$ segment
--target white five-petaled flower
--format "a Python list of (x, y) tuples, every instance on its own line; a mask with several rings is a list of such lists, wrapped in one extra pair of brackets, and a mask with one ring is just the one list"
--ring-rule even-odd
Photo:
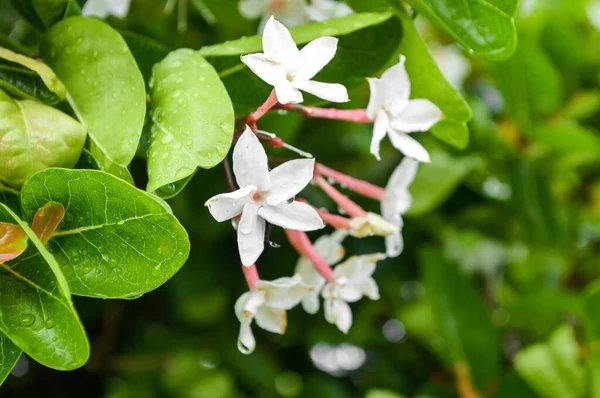
[(323, 222), (314, 209), (306, 203), (290, 201), (313, 179), (314, 159), (300, 159), (287, 161), (269, 172), (266, 152), (253, 132), (248, 127), (240, 137), (233, 151), (233, 171), (240, 189), (233, 192), (214, 196), (206, 202), (212, 216), (220, 222), (241, 216), (237, 229), (238, 246), (242, 263), (247, 266), (254, 264), (264, 249), (264, 245), (266, 221), (284, 228), (303, 231), (317, 230), (324, 227)]
[(307, 5), (306, 0), (242, 0), (239, 4), (240, 14), (248, 19), (253, 19), (262, 18), (258, 31), (262, 32), (268, 19), (273, 16), (285, 25), (290, 27), (304, 24), (306, 20)]
[[(320, 292), (326, 282), (325, 278), (316, 272), (309, 258), (302, 256), (297, 262), (295, 272), (302, 277), (303, 282), (312, 287), (312, 292), (306, 295), (302, 302), (302, 306), (307, 313), (314, 314), (319, 310), (319, 298)], [(343, 230), (337, 230), (330, 235), (324, 235), (318, 238), (314, 244), (314, 248), (318, 255), (329, 265), (333, 265), (339, 262), (344, 257), (345, 251), (341, 243), (348, 233)]]
[(375, 254), (356, 256), (351, 257), (342, 263), (336, 266), (333, 272), (335, 281), (326, 285), (322, 292), (322, 297), (325, 299), (324, 306), (325, 317), (328, 322), (336, 325), (340, 331), (347, 333), (352, 325), (352, 312), (348, 303), (360, 300), (363, 296), (367, 296), (372, 300), (379, 300), (379, 294), (378, 286), (372, 276), (377, 262), (386, 258), (386, 256), (380, 253)]
[(110, 14), (119, 18), (124, 18), (128, 13), (130, 5), (130, 0), (88, 0), (85, 4), (82, 10), (82, 15), (87, 16), (94, 16), (100, 18), (107, 18)]
[(368, 117), (374, 121), (373, 134), (370, 151), (379, 160), (380, 143), (387, 133), (393, 146), (407, 156), (422, 162), (430, 162), (430, 157), (427, 151), (418, 141), (411, 137), (408, 133), (427, 131), (441, 119), (443, 115), (440, 109), (428, 99), (409, 99), (411, 87), (409, 78), (404, 65), (406, 58), (401, 55), (400, 62), (383, 73), (380, 79), (373, 78), (369, 79), (371, 93), (367, 111)]
[(332, 0), (311, 0), (311, 4), (307, 7), (306, 11), (309, 19), (315, 21), (325, 21), (333, 18), (337, 18), (353, 14), (353, 10), (346, 4), (344, 2)]
[(289, 32), (281, 23), (271, 17), (266, 24), (263, 34), (263, 52), (241, 56), (241, 60), (260, 78), (274, 87), (277, 99), (281, 104), (294, 103), (299, 103), (304, 100), (300, 90), (305, 91), (325, 100), (335, 102), (348, 102), (348, 94), (346, 88), (340, 84), (323, 83), (311, 80), (335, 55), (338, 39), (331, 37), (322, 37), (312, 41), (299, 51)]
[(304, 284), (299, 276), (281, 278), (271, 281), (259, 281), (255, 284), (254, 289), (241, 295), (235, 304), (235, 313), (241, 324), (238, 342), (238, 348), (243, 354), (248, 354), (254, 351), (256, 343), (251, 328), (252, 321), (256, 320), (257, 325), (263, 329), (275, 333), (284, 334), (287, 326), (287, 318), (286, 311), (294, 307), (312, 290), (310, 286)]
[(387, 257), (397, 257), (403, 251), (403, 239), (401, 234), (401, 230), (403, 225), (402, 215), (408, 211), (412, 203), (412, 198), (408, 189), (415, 177), (417, 170), (418, 162), (406, 156), (393, 172), (386, 186), (384, 199), (381, 203), (382, 216), (398, 228), (398, 232), (394, 234), (385, 237)]

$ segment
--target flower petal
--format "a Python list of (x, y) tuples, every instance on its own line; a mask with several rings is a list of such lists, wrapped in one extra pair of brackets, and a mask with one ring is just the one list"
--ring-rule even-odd
[(287, 71), (290, 71), (300, 67), (300, 53), (287, 28), (272, 16), (266, 23), (262, 40), (264, 53), (270, 60), (278, 62), (284, 66)]
[(374, 279), (372, 278), (368, 278), (363, 281), (363, 282), (359, 284), (359, 288), (361, 289), (362, 293), (370, 299), (373, 300), (377, 300), (380, 298), (378, 286)]
[(239, 189), (233, 192), (216, 195), (208, 200), (204, 205), (208, 207), (209, 211), (216, 221), (221, 222), (236, 217), (242, 212), (244, 205), (250, 201), (252, 196), (256, 191), (256, 187), (249, 185), (249, 186)]
[(353, 237), (362, 238), (372, 236), (386, 236), (394, 234), (398, 232), (398, 228), (391, 222), (376, 214), (370, 212), (365, 216), (352, 218), (349, 224), (350, 228), (349, 232)]
[(336, 325), (340, 331), (347, 334), (352, 324), (352, 313), (350, 307), (346, 302), (339, 300), (325, 300), (325, 306), (324, 304), (325, 313), (325, 317), (328, 322)]
[(253, 185), (259, 190), (266, 190), (270, 188), (270, 183), (267, 156), (263, 147), (253, 132), (247, 127), (243, 134), (239, 138), (233, 152), (233, 170), (238, 184), (241, 188)]
[(240, 258), (243, 265), (248, 266), (254, 264), (264, 250), (265, 224), (264, 218), (257, 217), (254, 223), (254, 227), (251, 232), (247, 234), (241, 232), (241, 228), (238, 228), (237, 237), (238, 243), (238, 247), (240, 254)]
[(367, 78), (370, 89), (370, 95), (369, 102), (367, 108), (367, 115), (371, 120), (375, 120), (379, 112), (384, 105), (386, 98), (390, 96), (390, 91), (388, 85), (383, 82), (379, 79), (375, 78)]
[(241, 0), (238, 6), (239, 11), (241, 15), (248, 19), (256, 19), (260, 17), (268, 11), (267, 5), (264, 1), (256, 0)]
[(260, 207), (258, 214), (273, 224), (288, 229), (303, 231), (311, 231), (324, 228), (324, 223), (315, 210), (308, 204), (295, 201), (291, 203), (283, 203), (277, 206), (273, 206), (269, 205)]
[(399, 63), (385, 71), (380, 79), (392, 88), (394, 96), (400, 99), (408, 100), (411, 88), (409, 78), (405, 66), (406, 56), (400, 55)]
[(430, 163), (431, 159), (429, 154), (425, 148), (416, 140), (407, 134), (402, 132), (395, 131), (391, 131), (388, 135), (390, 139), (393, 146), (405, 155), (415, 159), (421, 162)]
[(84, 5), (81, 11), (82, 15), (84, 16), (97, 17), (102, 19), (107, 17), (110, 13), (109, 7), (105, 0), (88, 0)]
[(373, 128), (373, 134), (370, 147), (370, 152), (375, 156), (377, 160), (381, 160), (380, 153), (380, 144), (383, 139), (386, 135), (387, 131), (389, 127), (389, 120), (387, 115), (385, 111), (381, 110), (377, 114)]
[(255, 289), (263, 291), (265, 295), (265, 303), (270, 307), (287, 310), (292, 308), (299, 304), (302, 299), (308, 294), (313, 291), (312, 287), (305, 284), (299, 276), (295, 276), (291, 278), (287, 277), (279, 278), (272, 281), (260, 281), (256, 284)]
[(297, 79), (293, 81), (294, 87), (319, 97), (328, 101), (341, 103), (350, 101), (349, 100), (347, 89), (342, 84), (323, 83), (310, 80)]
[(240, 326), (240, 330), (238, 338), (237, 346), (239, 351), (244, 354), (249, 354), (253, 352), (256, 346), (256, 342), (251, 329), (251, 322), (242, 322)]
[(345, 250), (341, 243), (348, 234), (345, 230), (337, 230), (330, 235), (324, 235), (315, 240), (314, 247), (316, 251), (328, 265), (333, 265), (339, 262), (345, 256)]
[(293, 86), (291, 82), (286, 79), (282, 79), (277, 82), (274, 86), (278, 102), (282, 104), (294, 103), (299, 103), (303, 102), (303, 97), (301, 92)]
[[(411, 158), (405, 157), (395, 169), (390, 177), (386, 186), (386, 194), (389, 192), (395, 194), (406, 191), (415, 178), (418, 167), (418, 162)], [(410, 206), (409, 202), (408, 206)]]
[(315, 159), (296, 159), (284, 163), (269, 172), (271, 187), (266, 198), (266, 202), (271, 205), (277, 205), (292, 198), (308, 185), (312, 179), (314, 174), (314, 169)]
[(317, 21), (325, 21), (333, 18), (337, 18), (349, 15), (353, 13), (353, 10), (347, 5), (345, 3), (332, 0), (312, 0), (310, 5), (306, 11), (310, 20)]
[(341, 299), (346, 302), (354, 302), (359, 301), (362, 297), (362, 292), (358, 284), (349, 283), (347, 284), (343, 284), (338, 286), (337, 291), (337, 297)]
[(265, 300), (265, 296), (264, 292), (259, 292), (253, 291), (251, 292), (247, 292), (241, 295), (236, 302), (234, 306), (234, 310), (237, 317), (240, 322), (251, 322), (259, 307), (263, 305)]
[[(307, 313), (311, 314), (315, 314), (318, 312), (320, 305), (319, 297), (320, 291), (316, 290), (305, 296), (301, 303), (303, 308)], [(324, 283), (324, 278), (323, 281)]]
[(375, 253), (373, 254), (354, 256), (349, 258), (334, 269), (334, 274), (336, 279), (344, 279), (356, 283), (360, 283), (367, 278), (371, 277), (371, 276), (375, 270), (377, 262), (386, 258), (386, 256), (380, 253)]
[(440, 109), (430, 101), (426, 99), (416, 99), (414, 100), (410, 100), (405, 108), (398, 114), (394, 114), (391, 123), (393, 129), (403, 132), (416, 132), (427, 131), (441, 119), (443, 115)]
[(285, 310), (281, 309), (264, 306), (259, 309), (256, 315), (255, 320), (258, 326), (265, 330), (283, 335), (285, 333), (287, 326), (287, 316)]
[(386, 253), (387, 257), (393, 258), (398, 256), (402, 253), (403, 249), (403, 239), (401, 233), (397, 233), (399, 234), (392, 235), (385, 237)]
[(279, 82), (286, 79), (286, 75), (285, 70), (282, 65), (275, 64), (267, 59), (266, 55), (259, 53), (241, 56), (241, 61), (249, 67), (254, 74), (267, 83), (274, 86)]
[(322, 37), (312, 41), (300, 50), (301, 68), (297, 75), (300, 79), (310, 80), (326, 65), (332, 60), (336, 52), (337, 48), (338, 39), (333, 37)]

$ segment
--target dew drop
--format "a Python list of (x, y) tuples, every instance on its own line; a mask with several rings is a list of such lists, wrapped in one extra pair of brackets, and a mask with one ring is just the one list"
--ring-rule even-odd
[(105, 254), (102, 254), (102, 257), (103, 261), (108, 262), (109, 262), (109, 256)]
[(20, 326), (24, 327), (28, 327), (34, 324), (35, 320), (35, 316), (34, 315), (29, 313), (26, 313), (21, 316), (20, 325)]
[(77, 264), (81, 263), (82, 259), (81, 258), (78, 254), (76, 254), (72, 257), (71, 258), (71, 263), (73, 264)]
[(119, 262), (118, 259), (113, 257), (109, 259), (109, 266), (113, 267), (113, 268), (117, 266)]
[(52, 341), (55, 342), (59, 341), (58, 340), (58, 338), (59, 337), (56, 336), (52, 337)]
[(52, 329), (54, 327), (54, 323), (51, 319), (47, 319), (44, 323), (44, 327), (47, 329)]
[(15, 299), (20, 299), (22, 295), (21, 291), (20, 290), (16, 290), (14, 295)]

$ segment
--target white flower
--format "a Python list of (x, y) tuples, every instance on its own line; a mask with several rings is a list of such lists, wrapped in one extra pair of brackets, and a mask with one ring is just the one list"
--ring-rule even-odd
[(257, 325), (263, 329), (275, 333), (284, 334), (287, 326), (287, 316), (285, 311), (294, 307), (312, 290), (310, 286), (304, 284), (298, 275), (292, 278), (286, 277), (277, 279), (273, 281), (259, 281), (255, 284), (254, 289), (241, 295), (235, 304), (235, 313), (241, 324), (238, 342), (238, 348), (243, 354), (248, 354), (254, 351), (256, 343), (251, 328), (252, 321), (256, 320)]
[(418, 162), (410, 158), (405, 157), (393, 172), (386, 186), (384, 199), (381, 203), (382, 216), (397, 227), (399, 231), (392, 235), (386, 236), (386, 254), (390, 257), (396, 257), (403, 251), (403, 240), (400, 232), (403, 226), (402, 215), (408, 211), (412, 203), (412, 198), (409, 192), (408, 188), (414, 179), (418, 168)]
[(333, 18), (337, 18), (353, 14), (353, 10), (348, 5), (343, 2), (331, 0), (311, 0), (311, 4), (307, 7), (306, 11), (310, 20), (317, 21), (325, 21)]
[(303, 95), (299, 90), (305, 91), (325, 100), (335, 102), (348, 102), (348, 94), (344, 85), (318, 82), (311, 80), (335, 55), (338, 39), (331, 37), (322, 37), (312, 41), (299, 51), (288, 30), (272, 16), (266, 24), (263, 34), (263, 53), (250, 54), (241, 57), (242, 61), (259, 77), (270, 85), (274, 86), (278, 101), (282, 104), (303, 102)]
[(377, 214), (368, 212), (366, 216), (360, 217), (356, 217), (350, 220), (350, 228), (349, 232), (353, 237), (361, 238), (371, 236), (388, 236), (400, 233), (399, 232), (399, 228), (395, 224), (388, 221)]
[(313, 179), (314, 159), (300, 159), (289, 161), (269, 171), (266, 152), (255, 135), (248, 127), (245, 131), (240, 137), (233, 151), (233, 171), (240, 189), (233, 192), (214, 196), (206, 202), (212, 216), (220, 222), (242, 215), (237, 230), (238, 246), (242, 263), (247, 266), (254, 264), (264, 249), (265, 220), (275, 225), (288, 229), (304, 231), (316, 230), (324, 227), (323, 221), (309, 204), (290, 200)]
[[(295, 272), (302, 277), (303, 282), (312, 287), (313, 291), (307, 295), (302, 301), (302, 306), (307, 313), (314, 314), (319, 310), (319, 295), (321, 290), (325, 284), (326, 280), (315, 270), (310, 260), (307, 257), (301, 256), (297, 263)], [(314, 248), (318, 255), (329, 265), (333, 265), (337, 263), (344, 257), (345, 251), (341, 243), (347, 235), (346, 231), (342, 230), (337, 230), (330, 235), (324, 235), (318, 238), (314, 244)]]
[(452, 45), (444, 46), (436, 43), (431, 45), (431, 52), (440, 70), (446, 79), (452, 86), (458, 90), (461, 90), (465, 80), (471, 70), (470, 64), (467, 60), (456, 47)]
[(328, 322), (336, 325), (340, 331), (347, 333), (352, 325), (352, 313), (348, 303), (357, 301), (366, 296), (373, 300), (379, 300), (379, 292), (378, 287), (375, 281), (372, 277), (377, 262), (385, 258), (385, 255), (379, 253), (374, 254), (350, 257), (344, 262), (338, 265), (334, 270), (334, 274), (335, 282), (327, 284), (322, 292), (322, 296), (325, 300), (324, 307), (325, 313), (325, 317)]
[(127, 14), (129, 10), (131, 0), (88, 0), (85, 4), (82, 10), (82, 16), (94, 16), (100, 18), (107, 18), (110, 14), (119, 18), (124, 18)]
[(304, 24), (306, 21), (306, 0), (242, 0), (239, 4), (240, 14), (248, 19), (253, 19), (262, 18), (258, 32), (262, 32), (269, 18), (273, 16), (285, 25), (290, 27)]
[(401, 55), (400, 62), (383, 73), (381, 79), (371, 78), (369, 82), (371, 93), (370, 99), (367, 109), (368, 118), (375, 120), (371, 145), (371, 152), (378, 160), (380, 159), (379, 150), (381, 141), (387, 134), (393, 146), (404, 154), (423, 162), (430, 162), (430, 156), (424, 147), (408, 134), (413, 132), (427, 131), (441, 119), (443, 115), (439, 108), (427, 99), (415, 99), (409, 100), (410, 92), (410, 81), (404, 65), (406, 58)]

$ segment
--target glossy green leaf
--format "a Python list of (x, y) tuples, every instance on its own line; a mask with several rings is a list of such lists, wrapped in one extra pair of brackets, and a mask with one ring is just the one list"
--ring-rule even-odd
[(40, 76), (34, 72), (22, 66), (6, 61), (0, 59), (0, 89), (4, 90), (12, 96), (23, 99), (36, 99), (51, 105), (59, 103), (62, 99), (49, 89), (44, 83)]
[(49, 27), (63, 18), (81, 12), (76, 0), (12, 0), (13, 6), (20, 12), (23, 17), (35, 27), (40, 30), (45, 30)]
[(186, 179), (194, 173), (197, 167), (210, 168), (221, 162), (228, 152), (233, 138), (234, 122), (234, 113), (230, 98), (213, 67), (197, 52), (187, 49), (181, 49), (173, 52), (162, 61), (154, 66), (151, 84), (152, 107), (151, 116), (153, 123), (148, 152), (148, 191), (154, 191), (173, 183)]
[[(393, 15), (387, 11), (382, 13), (362, 13), (350, 15), (345, 17), (332, 19), (324, 22), (313, 23), (291, 28), (290, 32), (294, 40), (298, 44), (304, 44), (317, 38), (324, 36), (341, 36), (372, 26), (380, 24), (389, 19)], [(257, 35), (214, 45), (202, 47), (199, 51), (204, 57), (221, 56), (234, 56), (258, 52), (262, 52), (262, 37)]]
[(432, 249), (426, 249), (421, 252), (421, 264), (423, 275), (423, 282), (434, 313), (439, 336), (444, 338), (447, 366), (454, 366), (461, 364), (467, 366), (476, 385), (481, 388), (492, 378), (498, 375), (500, 369), (501, 349), (499, 337), (482, 300), (472, 284), (462, 276), (455, 265), (445, 260), (439, 251)]
[(25, 219), (32, 220), (38, 208), (51, 201), (63, 204), (65, 208), (65, 218), (48, 244), (48, 248), (53, 252), (65, 275), (74, 294), (86, 296), (109, 298), (133, 298), (156, 288), (168, 280), (183, 264), (187, 258), (189, 250), (188, 235), (170, 211), (150, 195), (107, 173), (91, 170), (48, 169), (33, 176), (23, 187), (21, 197)]
[(109, 170), (112, 163), (125, 168), (134, 157), (142, 131), (146, 108), (146, 98), (143, 78), (131, 53), (122, 37), (110, 26), (94, 18), (72, 17), (58, 23), (47, 32), (42, 43), (42, 52), (43, 56), (67, 88), (69, 95), (68, 99), (77, 116), (86, 127), (90, 138), (90, 149), (93, 156)]
[(163, 44), (148, 37), (143, 36), (134, 32), (126, 31), (120, 31), (120, 33), (127, 44), (139, 68), (146, 83), (148, 83), (151, 77), (153, 66), (167, 56), (171, 50)]
[(468, 140), (468, 130), (465, 123), (471, 119), (472, 114), (468, 104), (456, 89), (448, 82), (439, 69), (427, 46), (420, 36), (411, 18), (403, 8), (396, 8), (397, 17), (402, 21), (403, 38), (398, 51), (406, 57), (406, 67), (411, 83), (411, 97), (428, 99), (438, 106), (445, 115), (445, 119), (435, 125), (430, 132), (437, 138), (461, 149), (467, 146)]
[(481, 159), (473, 156), (463, 157), (454, 157), (443, 151), (439, 150), (430, 151), (432, 162), (428, 164), (422, 164), (420, 165), (415, 179), (409, 189), (413, 199), (412, 206), (408, 213), (411, 216), (418, 216), (429, 212), (433, 210), (447, 199), (462, 182), (469, 172), (481, 164)]
[(432, 22), (452, 35), (456, 40), (474, 53), (492, 59), (505, 59), (513, 55), (517, 42), (517, 34), (513, 19), (513, 15), (519, 0), (465, 0), (461, 1), (451, 0), (406, 0), (409, 4), (425, 16)]
[(534, 344), (518, 352), (515, 358), (515, 367), (520, 376), (543, 398), (574, 398), (581, 397), (584, 387), (584, 370), (578, 361), (579, 349), (572, 326), (564, 325), (553, 332), (547, 343), (540, 343)]
[(5, 48), (0, 47), (0, 58), (22, 66), (38, 74), (48, 89), (55, 93), (60, 99), (65, 99), (66, 95), (66, 90), (64, 86), (49, 67), (44, 63), (9, 50)]
[(9, 261), (19, 256), (26, 250), (28, 243), (28, 238), (26, 233), (20, 226), (9, 223), (0, 222), (0, 263)]
[(82, 125), (72, 118), (56, 109), (36, 101), (28, 100), (13, 100), (0, 90), (0, 156), (0, 180), (14, 186), (20, 186), (34, 173), (49, 167), (73, 167), (79, 158), (87, 135)]
[(28, 235), (30, 243), (24, 254), (16, 259), (0, 265), (0, 286), (2, 290), (2, 299), (0, 303), (0, 331), (7, 335), (14, 343), (31, 357), (45, 366), (63, 370), (69, 370), (82, 366), (89, 358), (89, 343), (71, 301), (69, 287), (55, 259), (46, 249), (26, 223), (22, 221), (9, 209), (0, 203), (0, 222), (18, 223)]
[(22, 352), (7, 336), (0, 332), (0, 386), (13, 369)]
[(31, 228), (36, 235), (43, 244), (46, 245), (64, 218), (65, 212), (64, 206), (62, 204), (55, 202), (49, 202), (38, 210), (35, 215), (32, 223)]

